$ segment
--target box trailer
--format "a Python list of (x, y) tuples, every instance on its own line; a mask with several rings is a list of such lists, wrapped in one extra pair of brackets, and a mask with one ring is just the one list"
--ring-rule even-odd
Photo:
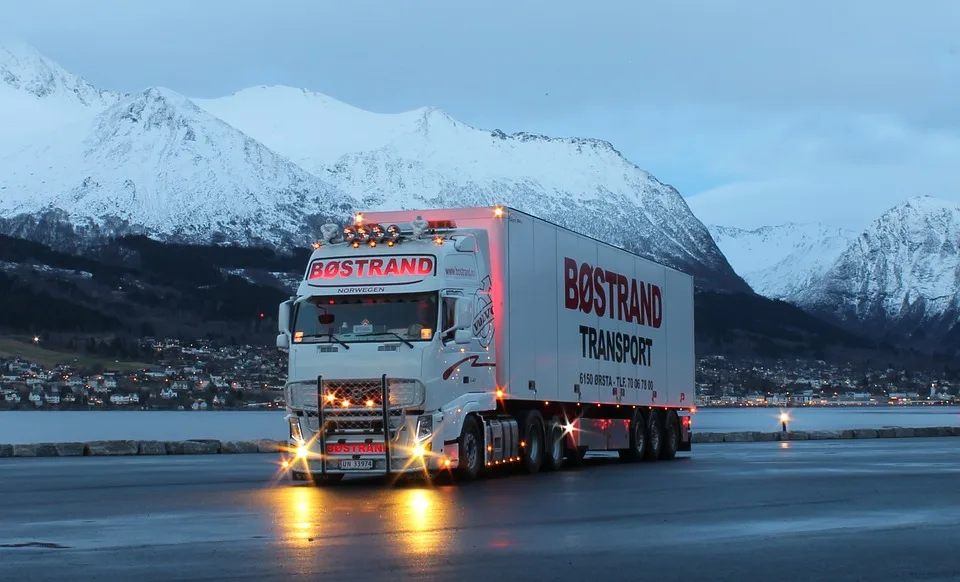
[(691, 414), (695, 404), (694, 289), (691, 276), (512, 208), (497, 207), (359, 213), (349, 226), (324, 225), (294, 297), (280, 305), (278, 347), (289, 354), (285, 398), (290, 437), (286, 466), (294, 479), (337, 480), (348, 474), (434, 473), (451, 470), (467, 480), (506, 464), (530, 472), (558, 469), (563, 462), (578, 463), (587, 451), (617, 451), (625, 461), (668, 459), (691, 448)]

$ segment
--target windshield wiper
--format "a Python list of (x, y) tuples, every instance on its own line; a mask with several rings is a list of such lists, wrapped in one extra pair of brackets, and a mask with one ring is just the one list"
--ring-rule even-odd
[(350, 345), (349, 345), (338, 338), (331, 332), (324, 334), (307, 334), (301, 337), (306, 338), (319, 338), (328, 337), (332, 341), (334, 341), (341, 345), (343, 345), (346, 349), (350, 349)]
[(339, 344), (345, 347), (345, 349), (350, 349), (350, 345), (336, 337), (333, 332), (329, 332), (327, 335), (331, 341), (335, 341)]
[(405, 344), (412, 348), (416, 347), (412, 343), (395, 332), (387, 331), (381, 331), (379, 332), (371, 332), (362, 334), (358, 334), (358, 337), (363, 337), (379, 335), (387, 334), (392, 335)]

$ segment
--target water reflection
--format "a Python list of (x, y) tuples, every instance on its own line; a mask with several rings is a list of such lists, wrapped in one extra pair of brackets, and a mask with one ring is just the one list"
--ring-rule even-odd
[(283, 541), (291, 543), (296, 546), (310, 546), (318, 538), (329, 532), (322, 532), (323, 518), (330, 496), (330, 492), (319, 488), (306, 486), (282, 486), (269, 491), (275, 511), (275, 518), (279, 536)]
[(424, 487), (395, 490), (391, 492), (396, 498), (395, 510), (389, 513), (390, 530), (397, 532), (395, 549), (398, 555), (424, 556), (441, 553), (447, 541), (446, 529), (456, 526), (451, 489), (428, 488)]
[[(334, 572), (348, 564), (357, 572), (382, 568), (386, 564), (402, 564), (414, 570), (436, 568), (436, 559), (444, 560), (452, 548), (451, 540), (459, 538), (460, 514), (457, 494), (454, 487), (443, 487), (419, 482), (394, 484), (353, 482), (329, 488), (295, 484), (283, 484), (263, 491), (275, 539), (285, 563), (294, 572)], [(372, 554), (361, 548), (381, 548)]]

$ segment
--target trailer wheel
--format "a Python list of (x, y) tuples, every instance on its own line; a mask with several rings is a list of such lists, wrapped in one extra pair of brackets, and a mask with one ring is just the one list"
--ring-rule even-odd
[(522, 446), (520, 451), (521, 461), (521, 468), (524, 472), (532, 474), (539, 471), (543, 460), (544, 436), (543, 420), (539, 411), (529, 410), (522, 414), (520, 420), (520, 430)]
[(545, 453), (543, 457), (542, 469), (546, 471), (553, 471), (560, 468), (564, 460), (565, 450), (565, 442), (563, 430), (559, 417), (553, 416), (547, 424), (545, 435)]
[(639, 409), (635, 409), (630, 424), (630, 439), (629, 437), (630, 449), (618, 450), (621, 460), (632, 462), (641, 460), (645, 455), (647, 451), (647, 434), (646, 423), (643, 414)]
[(643, 460), (650, 461), (657, 460), (660, 456), (663, 444), (663, 435), (661, 415), (657, 409), (650, 409), (647, 420), (647, 432), (648, 446)]
[(666, 419), (664, 427), (664, 439), (659, 458), (663, 460), (673, 460), (676, 456), (680, 443), (680, 435), (679, 418), (675, 410), (670, 409), (666, 414)]
[(457, 477), (465, 481), (471, 481), (477, 478), (483, 466), (483, 445), (479, 423), (474, 415), (468, 415), (464, 420), (459, 446), (459, 465), (456, 471)]

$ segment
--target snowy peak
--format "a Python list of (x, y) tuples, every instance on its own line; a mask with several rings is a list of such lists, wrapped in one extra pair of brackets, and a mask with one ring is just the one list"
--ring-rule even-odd
[(627, 160), (607, 142), (592, 139), (554, 138), (528, 133), (507, 134), (501, 131), (475, 128), (432, 106), (388, 115), (352, 108), (324, 95), (283, 87), (256, 87), (219, 99), (195, 101), (198, 105), (333, 184), (359, 202), (361, 208), (378, 210), (506, 204), (662, 262), (696, 276), (699, 286), (747, 291), (747, 285), (737, 276), (702, 225), (679, 194)]
[(736, 272), (742, 276), (757, 293), (771, 298), (786, 299), (801, 291), (826, 272), (856, 237), (856, 232), (819, 223), (798, 224), (788, 223), (749, 230), (714, 225), (709, 227), (714, 239)]
[(944, 332), (957, 323), (960, 300), (960, 205), (924, 196), (913, 198), (889, 210), (872, 223), (838, 259), (834, 266), (818, 281), (796, 298), (801, 305), (828, 313), (843, 320), (867, 321), (883, 332), (896, 330), (910, 334), (924, 327), (929, 338), (935, 337), (937, 330)]
[(240, 243), (305, 244), (312, 234), (303, 224), (312, 216), (346, 216), (354, 203), (328, 184), (193, 104), (188, 98), (167, 89), (152, 88), (125, 98), (89, 121), (73, 123), (5, 160), (0, 187), (11, 195), (4, 197), (0, 217), (19, 224), (30, 216), (52, 212), (65, 213), (71, 223), (114, 234), (142, 231), (159, 238), (209, 242), (219, 234)]
[(0, 150), (14, 149), (18, 140), (28, 137), (44, 134), (65, 124), (81, 119), (88, 119), (120, 99), (120, 95), (99, 89), (80, 77), (68, 72), (30, 46), (20, 42), (8, 42), (0, 45)]
[(69, 95), (86, 105), (93, 106), (103, 102), (103, 92), (81, 78), (66, 71), (30, 46), (19, 42), (0, 44), (0, 83), (10, 88), (24, 92), (40, 99)]
[(226, 97), (214, 99), (193, 99), (198, 106), (241, 130), (310, 171), (321, 173), (325, 165), (334, 164), (343, 154), (380, 148), (402, 135), (430, 129), (434, 114), (425, 109), (395, 114), (380, 114), (366, 111), (341, 102), (327, 95), (287, 86), (259, 86), (242, 90)]
[(935, 230), (942, 229), (942, 233), (946, 234), (950, 228), (956, 229), (958, 213), (960, 206), (956, 203), (928, 196), (918, 196), (909, 199), (903, 203), (892, 208), (884, 213), (871, 225), (866, 234), (879, 235), (903, 239), (916, 240), (928, 239)]

